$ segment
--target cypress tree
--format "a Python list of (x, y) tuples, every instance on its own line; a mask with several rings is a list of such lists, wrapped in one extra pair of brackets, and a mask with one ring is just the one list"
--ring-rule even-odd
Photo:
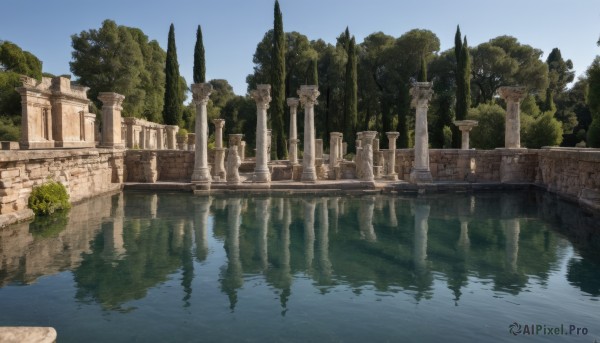
[(421, 57), (421, 63), (418, 80), (420, 82), (427, 82), (427, 65), (424, 54)]
[(455, 36), (455, 46), (454, 50), (456, 61), (458, 62), (460, 58), (460, 54), (462, 47), (462, 39), (459, 25), (457, 25), (457, 28)]
[(180, 76), (176, 50), (174, 29), (174, 25), (172, 23), (169, 30), (165, 72), (165, 89), (163, 113), (164, 123), (168, 125), (180, 125), (182, 120), (182, 104), (180, 84)]
[(346, 66), (345, 84), (344, 119), (344, 138), (347, 139), (349, 150), (353, 150), (355, 147), (357, 120), (357, 62), (355, 37), (352, 37), (349, 42), (347, 51), (348, 59)]
[(306, 84), (309, 85), (317, 85), (318, 87), (318, 77), (317, 62), (317, 58), (312, 58), (309, 62), (308, 68), (307, 69), (307, 73)]
[(470, 88), (471, 66), (470, 56), (467, 42), (467, 38), (465, 35), (464, 40), (462, 45), (460, 57), (459, 66), (461, 74), (460, 76), (462, 89), (461, 108), (462, 112), (457, 112), (456, 116), (458, 120), (462, 120), (466, 118), (468, 110), (471, 105)]
[(278, 0), (276, 0), (274, 7), (274, 28), (272, 58), (271, 78), (272, 96), (271, 109), (272, 137), (275, 142), (272, 147), (272, 155), (279, 159), (285, 159), (287, 156), (287, 151), (283, 119), (285, 107), (285, 35), (283, 30), (282, 15)]
[(203, 40), (201, 27), (202, 26), (198, 25), (196, 38), (196, 42), (194, 52), (194, 58), (193, 77), (194, 83), (205, 83), (206, 79), (205, 52), (203, 44)]

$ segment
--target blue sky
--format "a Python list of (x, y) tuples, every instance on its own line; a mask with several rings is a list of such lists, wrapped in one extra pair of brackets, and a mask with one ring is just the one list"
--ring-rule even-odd
[[(18, 0), (2, 0), (0, 16), (0, 39), (11, 41), (34, 54), (44, 62), (44, 71), (56, 74), (70, 73), (68, 64), (71, 58), (71, 35), (92, 28), (99, 28), (103, 19), (111, 19), (122, 25), (141, 28), (150, 39), (156, 39), (165, 50), (169, 24), (174, 22), (181, 74), (191, 83), (196, 26), (202, 25), (207, 65), (207, 79), (220, 78), (229, 80), (237, 94), (246, 94), (245, 78), (253, 69), (252, 57), (257, 44), (273, 24), (273, 0), (172, 0), (168, 1), (150, 0), (143, 1), (123, 0), (54, 0), (50, 1)], [(397, 37), (414, 28), (430, 29), (440, 38), (442, 51), (452, 47), (457, 23), (472, 47), (500, 35), (512, 35), (521, 42), (543, 50), (545, 59), (552, 48), (559, 47), (564, 58), (572, 59), (577, 75), (581, 75), (600, 51), (595, 44), (600, 35), (600, 0), (506, 0), (502, 1), (466, 0), (280, 0), (285, 31), (297, 31), (313, 39), (321, 38), (332, 44), (347, 25), (360, 43), (367, 34), (379, 31)]]

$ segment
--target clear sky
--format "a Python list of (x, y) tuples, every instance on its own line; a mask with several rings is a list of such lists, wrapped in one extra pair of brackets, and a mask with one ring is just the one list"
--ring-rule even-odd
[[(257, 44), (273, 25), (273, 0), (135, 0), (2, 0), (0, 6), (0, 39), (11, 41), (40, 58), (45, 72), (56, 74), (70, 74), (69, 63), (71, 56), (71, 35), (93, 28), (99, 28), (103, 19), (111, 19), (122, 25), (140, 28), (151, 39), (157, 40), (165, 50), (170, 22), (174, 23), (181, 75), (191, 84), (196, 26), (202, 24), (208, 79), (219, 78), (229, 80), (237, 94), (246, 94), (245, 77), (253, 71), (252, 57)], [(456, 25), (460, 24), (462, 33), (467, 35), (470, 47), (501, 35), (512, 35), (522, 43), (544, 50), (543, 60), (555, 46), (560, 48), (564, 59), (572, 59), (577, 75), (581, 75), (600, 51), (596, 44), (600, 34), (600, 0), (505, 0), (501, 1), (475, 0), (280, 0), (285, 31), (298, 31), (312, 40), (321, 38), (330, 43), (348, 26), (358, 42), (371, 33), (379, 31), (397, 37), (414, 28), (430, 29), (440, 38), (442, 51), (453, 47)]]

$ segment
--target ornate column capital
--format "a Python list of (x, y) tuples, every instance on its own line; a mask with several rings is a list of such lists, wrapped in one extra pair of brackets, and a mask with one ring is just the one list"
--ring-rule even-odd
[(195, 84), (192, 84), (191, 87), (193, 95), (193, 100), (194, 104), (198, 105), (201, 104), (207, 104), (209, 97), (212, 92), (213, 88), (211, 84), (209, 83), (199, 83)]
[(257, 105), (257, 107), (262, 107), (260, 108), (268, 109), (269, 108), (269, 104), (271, 100), (270, 92), (271, 88), (271, 85), (265, 84), (259, 84), (261, 85), (257, 85), (257, 89), (256, 90), (252, 90), (250, 94), (251, 96), (255, 101)]
[(108, 106), (113, 107), (117, 110), (122, 110), (121, 106), (125, 98), (125, 96), (117, 93), (111, 92), (100, 92), (98, 96), (98, 99), (103, 102), (103, 106)]
[(297, 108), (299, 104), (299, 99), (297, 98), (293, 98), (287, 98), (287, 105), (292, 108), (295, 109)]
[(498, 93), (500, 97), (508, 101), (520, 102), (521, 100), (527, 96), (527, 92), (525, 87), (515, 86), (503, 86), (498, 89)]
[(386, 137), (387, 135), (388, 139), (397, 139), (399, 136), (400, 135), (399, 132), (386, 132)]
[(471, 131), (474, 127), (478, 125), (478, 121), (472, 120), (463, 120), (461, 121), (454, 121), (453, 124), (457, 126), (458, 126), (459, 130), (464, 132), (465, 131)]
[(317, 104), (318, 104), (317, 99), (317, 97), (321, 94), (318, 90), (318, 86), (314, 85), (302, 85), (299, 91), (297, 92), (300, 97), (300, 103), (304, 106), (313, 106)]
[(433, 93), (434, 93), (432, 88), (433, 84), (430, 82), (415, 82), (410, 90), (410, 94), (412, 98), (411, 106), (417, 108), (427, 106), (432, 97)]
[(214, 123), (216, 129), (221, 129), (223, 128), (225, 123), (225, 119), (223, 119), (217, 118), (219, 119), (213, 119), (213, 123)]

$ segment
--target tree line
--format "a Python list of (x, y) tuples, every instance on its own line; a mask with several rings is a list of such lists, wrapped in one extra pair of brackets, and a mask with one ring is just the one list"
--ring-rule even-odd
[[(332, 44), (319, 39), (310, 40), (300, 32), (285, 32), (279, 3), (275, 0), (273, 29), (267, 31), (257, 46), (253, 57), (254, 71), (246, 77), (249, 91), (264, 83), (272, 85), (272, 100), (269, 112), (269, 124), (273, 134), (273, 154), (275, 158), (285, 158), (287, 154), (286, 142), (289, 117), (285, 99), (296, 96), (302, 84), (317, 84), (321, 95), (315, 109), (316, 136), (323, 138), (327, 148), (330, 131), (342, 132), (352, 152), (356, 131), (373, 130), (380, 132), (382, 149), (387, 146), (385, 131), (400, 131), (398, 144), (402, 149), (413, 145), (414, 116), (410, 104), (409, 89), (414, 81), (433, 81), (435, 94), (429, 112), (430, 145), (434, 148), (460, 147), (460, 133), (451, 122), (468, 118), (479, 120), (479, 127), (472, 132), (472, 145), (477, 148), (503, 147), (505, 103), (495, 95), (500, 86), (517, 85), (526, 87), (529, 95), (522, 101), (522, 143), (534, 149), (546, 145), (577, 145), (600, 146), (599, 62), (597, 57), (585, 74), (575, 81), (572, 61), (563, 58), (558, 48), (553, 49), (544, 62), (543, 52), (510, 36), (499, 36), (471, 48), (457, 26), (454, 47), (441, 52), (439, 38), (429, 30), (413, 29), (396, 38), (381, 32), (372, 33), (358, 43), (347, 27)], [(73, 51), (70, 66), (78, 84), (90, 87), (89, 96), (93, 102), (92, 111), (98, 112), (97, 93), (104, 91), (114, 91), (125, 95), (123, 114), (161, 123), (178, 125), (190, 131), (194, 130), (195, 105), (184, 105), (188, 88), (185, 78), (180, 77), (176, 51), (174, 25), (170, 26), (167, 52), (154, 40), (150, 40), (140, 29), (117, 25), (114, 21), (105, 20), (99, 29), (91, 29), (71, 36)], [(17, 140), (20, 117), (20, 100), (13, 88), (19, 86), (18, 75), (23, 74), (40, 79), (42, 75), (41, 61), (10, 42), (2, 41), (0, 47), (0, 137)], [(254, 145), (256, 107), (249, 95), (237, 96), (225, 79), (208, 80), (214, 88), (208, 107), (209, 120), (218, 117), (226, 119), (226, 133), (244, 133), (249, 146)], [(199, 25), (194, 53), (194, 82), (206, 82), (202, 32)], [(303, 112), (299, 110), (298, 129), (303, 130)]]

